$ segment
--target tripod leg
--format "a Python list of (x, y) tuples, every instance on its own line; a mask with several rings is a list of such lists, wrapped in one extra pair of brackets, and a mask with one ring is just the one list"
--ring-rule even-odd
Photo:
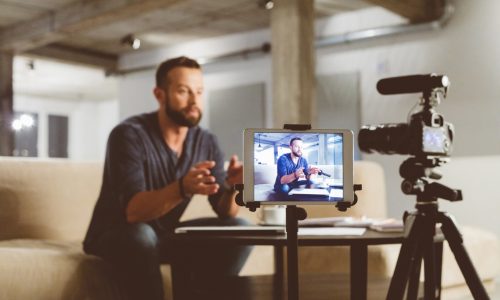
[(436, 299), (436, 282), (435, 278), (436, 273), (435, 266), (434, 243), (433, 241), (435, 224), (433, 222), (429, 222), (426, 226), (432, 226), (431, 228), (427, 228), (428, 235), (424, 236), (425, 242), (423, 243), (425, 247), (424, 254), (424, 268), (425, 272), (424, 293), (424, 299)]
[(443, 247), (443, 243), (444, 242), (440, 241), (434, 244), (435, 254), (435, 261), (436, 281), (436, 291), (437, 295), (436, 296), (436, 300), (440, 300), (441, 298), (442, 275), (442, 261)]
[(394, 273), (390, 283), (390, 285), (386, 299), (388, 300), (403, 299), (404, 293), (409, 276), (411, 263), (415, 256), (420, 234), (420, 229), (423, 224), (421, 224), (423, 220), (417, 216), (413, 215), (409, 215), (406, 220), (405, 225), (405, 232), (407, 233), (401, 247)]
[(490, 299), (478, 275), (466, 250), (464, 246), (462, 237), (455, 224), (448, 214), (442, 213), (438, 214), (440, 218), (439, 222), (442, 223), (442, 230), (447, 241), (454, 255), (458, 265), (475, 300), (476, 299)]
[(420, 275), (421, 267), (423, 252), (421, 245), (417, 244), (417, 248), (415, 254), (415, 255), (412, 259), (410, 272), (410, 276), (408, 286), (407, 296), (407, 300), (416, 300), (418, 296), (418, 292), (420, 279)]
[(425, 270), (425, 290), (424, 295), (425, 299), (436, 299), (435, 263), (434, 250), (434, 243), (433, 241), (435, 233), (435, 214), (429, 211), (420, 218), (423, 220), (422, 225), (421, 237), (417, 246), (417, 250), (414, 259), (413, 272), (410, 279), (407, 296), (407, 299), (417, 299), (420, 279), (420, 271), (422, 259), (423, 258)]

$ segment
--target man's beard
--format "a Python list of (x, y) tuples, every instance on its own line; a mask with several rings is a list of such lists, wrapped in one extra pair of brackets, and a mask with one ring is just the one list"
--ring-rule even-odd
[(293, 151), (291, 152), (293, 153), (295, 157), (301, 157), (302, 155), (302, 153), (298, 154), (300, 153)]
[(187, 117), (185, 111), (189, 111), (191, 109), (191, 105), (183, 109), (178, 110), (174, 110), (170, 107), (169, 100), (170, 99), (167, 99), (165, 109), (165, 111), (168, 117), (175, 123), (180, 126), (185, 126), (190, 128), (195, 126), (199, 124), (200, 121), (202, 116), (202, 112), (197, 108), (199, 113), (199, 117)]

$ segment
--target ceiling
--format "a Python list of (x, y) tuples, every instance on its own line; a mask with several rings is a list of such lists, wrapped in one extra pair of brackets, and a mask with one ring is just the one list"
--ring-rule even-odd
[[(115, 71), (119, 55), (135, 50), (121, 42), (124, 37), (131, 34), (141, 39), (140, 51), (148, 50), (198, 39), (249, 31), (269, 27), (270, 23), (270, 11), (264, 8), (264, 3), (270, 0), (0, 0), (0, 53), (28, 54), (100, 67), (107, 70)], [(412, 22), (419, 22), (434, 19), (442, 13), (443, 3), (447, 0), (314, 0), (315, 16), (319, 18), (361, 9), (375, 5), (383, 7), (399, 14)], [(277, 2), (290, 0), (271, 0)]]
[[(270, 23), (270, 11), (265, 9), (262, 0), (105, 0), (0, 0), (0, 51), (14, 51), (14, 53), (29, 53), (49, 57), (57, 57), (62, 59), (93, 63), (108, 68), (120, 55), (134, 50), (120, 41), (130, 33), (141, 39), (141, 51), (202, 38), (218, 36), (268, 27)], [(318, 18), (363, 8), (374, 5), (362, 0), (315, 0), (315, 13)]]
[[(287, 133), (281, 133), (273, 132), (275, 133), (265, 132), (260, 133), (254, 133), (254, 144), (258, 144), (258, 148), (261, 150), (264, 150), (270, 147), (274, 147), (276, 145), (286, 147), (289, 145), (290, 141), (293, 137), (298, 137), (302, 139), (305, 144), (305, 148), (317, 144), (318, 140), (318, 134), (313, 134), (309, 133), (305, 134)], [(328, 142), (334, 143), (341, 142), (342, 136), (336, 134), (328, 138)]]

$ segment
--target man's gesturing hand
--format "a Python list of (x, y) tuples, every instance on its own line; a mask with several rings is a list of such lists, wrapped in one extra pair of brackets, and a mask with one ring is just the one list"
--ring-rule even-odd
[(243, 183), (243, 166), (239, 160), (237, 155), (233, 155), (231, 158), (228, 168), (227, 172), (227, 176), (226, 180), (228, 184), (232, 186), (232, 185), (239, 184)]
[(299, 168), (295, 170), (297, 171), (294, 172), (295, 178), (300, 178), (298, 177), (304, 176), (304, 168), (302, 167)]
[(310, 167), (308, 171), (309, 174), (318, 174), (320, 171), (321, 170), (317, 167)]
[(195, 194), (199, 194), (208, 195), (216, 193), (218, 191), (219, 187), (214, 176), (211, 175), (210, 170), (212, 168), (215, 166), (215, 161), (205, 161), (198, 163), (188, 171), (188, 172), (183, 178), (183, 184), (185, 193), (190, 195)]

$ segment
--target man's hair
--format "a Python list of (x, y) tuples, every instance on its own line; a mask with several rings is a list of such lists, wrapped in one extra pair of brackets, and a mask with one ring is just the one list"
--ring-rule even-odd
[(295, 137), (290, 140), (290, 144), (288, 145), (292, 146), (294, 141), (297, 140), (304, 141), (299, 137)]
[(168, 73), (173, 69), (177, 67), (183, 67), (195, 69), (201, 69), (201, 67), (197, 61), (193, 59), (189, 58), (185, 56), (181, 56), (179, 57), (170, 59), (165, 61), (158, 66), (156, 73), (156, 87), (164, 87), (163, 84), (167, 83), (166, 81)]

